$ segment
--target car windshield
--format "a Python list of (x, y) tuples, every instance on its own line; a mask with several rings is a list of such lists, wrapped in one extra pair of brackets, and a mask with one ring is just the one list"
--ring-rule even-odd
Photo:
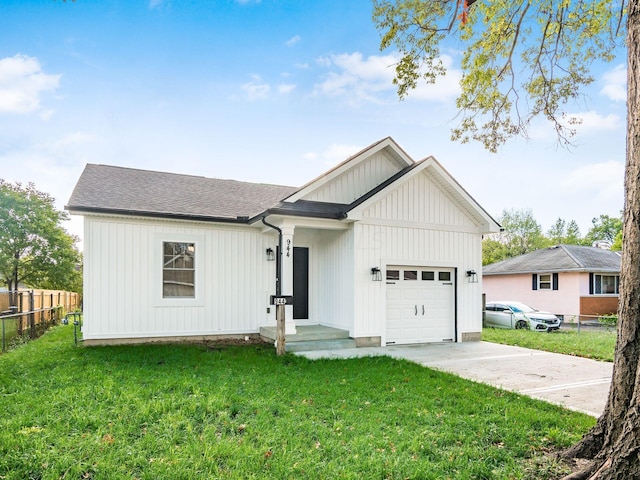
[(516, 313), (527, 313), (536, 312), (537, 310), (525, 304), (517, 302), (515, 302), (507, 304), (512, 311)]

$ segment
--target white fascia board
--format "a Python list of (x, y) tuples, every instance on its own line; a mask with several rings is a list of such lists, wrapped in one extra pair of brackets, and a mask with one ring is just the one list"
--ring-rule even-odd
[[(319, 218), (295, 216), (271, 215), (267, 217), (267, 221), (271, 224), (279, 228), (306, 228), (324, 230), (347, 230), (351, 227), (351, 223), (346, 220), (340, 220)], [(268, 233), (275, 231), (270, 227), (265, 226), (262, 222), (256, 222), (256, 225), (260, 225), (262, 228), (262, 233)]]
[(452, 190), (447, 189), (448, 193), (452, 194), (453, 199), (464, 208), (468, 211), (472, 213), (475, 218), (482, 221), (479, 222), (482, 234), (497, 233), (501, 231), (501, 226), (491, 216), (457, 181), (435, 158), (431, 156), (425, 162), (429, 170), (438, 173), (433, 177), (438, 181), (441, 179), (445, 181), (447, 186)]

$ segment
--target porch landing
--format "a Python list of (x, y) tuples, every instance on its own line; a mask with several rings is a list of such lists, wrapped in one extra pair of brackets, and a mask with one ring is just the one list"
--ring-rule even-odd
[[(331, 350), (349, 348), (356, 348), (355, 340), (349, 338), (349, 331), (320, 325), (296, 326), (296, 334), (292, 335), (286, 335), (285, 340), (285, 345), (286, 351), (291, 352), (311, 351), (320, 350)], [(267, 341), (275, 341), (276, 337), (276, 326), (260, 327), (260, 334), (263, 339)]]

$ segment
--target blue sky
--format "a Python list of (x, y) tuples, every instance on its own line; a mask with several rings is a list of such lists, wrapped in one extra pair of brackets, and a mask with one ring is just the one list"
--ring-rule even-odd
[[(379, 35), (371, 19), (371, 1), (301, 0), (297, 1), (255, 0), (79, 0), (65, 3), (59, 0), (1, 0), (0, 15), (0, 177), (10, 181), (33, 181), (38, 188), (53, 195), (62, 209), (86, 163), (98, 163), (267, 183), (300, 186), (350, 155), (390, 135), (417, 161), (433, 154), (488, 212), (498, 218), (503, 210), (529, 208), (546, 232), (557, 217), (577, 221), (584, 235), (596, 215), (617, 215), (622, 208), (625, 143), (625, 60), (622, 56), (596, 70), (597, 79), (581, 101), (567, 109), (584, 120), (570, 150), (558, 148), (552, 128), (538, 121), (528, 140), (514, 139), (497, 154), (488, 153), (478, 144), (459, 145), (449, 140), (451, 127), (457, 126), (455, 104), (460, 54), (454, 47), (442, 52), (450, 73), (436, 85), (419, 89), (400, 102), (391, 82), (396, 51), (379, 51)], [(72, 233), (82, 235), (81, 221), (75, 218), (67, 226)]]

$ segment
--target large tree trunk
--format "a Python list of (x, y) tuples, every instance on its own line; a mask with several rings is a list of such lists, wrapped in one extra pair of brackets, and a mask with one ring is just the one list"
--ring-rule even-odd
[(627, 152), (625, 178), (625, 199), (618, 330), (612, 382), (606, 407), (594, 428), (577, 444), (565, 452), (565, 456), (573, 458), (579, 457), (594, 460), (582, 471), (571, 475), (566, 479), (635, 479), (640, 477), (640, 288), (640, 92), (638, 83), (640, 79), (640, 0), (630, 0), (628, 4), (628, 34), (627, 43), (628, 51)]

